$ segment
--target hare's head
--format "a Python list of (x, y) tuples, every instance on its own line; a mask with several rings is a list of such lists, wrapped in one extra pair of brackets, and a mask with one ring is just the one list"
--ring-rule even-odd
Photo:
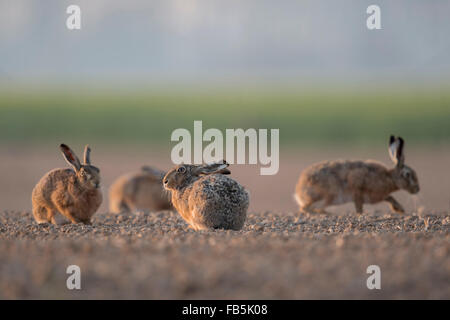
[(66, 161), (72, 166), (81, 185), (88, 189), (96, 189), (100, 187), (100, 170), (96, 167), (91, 165), (90, 160), (90, 148), (87, 144), (84, 151), (84, 161), (82, 165), (74, 152), (65, 144), (61, 144), (60, 147)]
[(393, 172), (393, 177), (395, 182), (399, 188), (407, 191), (412, 194), (417, 194), (420, 190), (417, 174), (413, 169), (408, 166), (404, 164), (405, 160), (404, 151), (404, 140), (400, 137), (395, 137), (391, 135), (389, 143), (389, 153), (392, 160), (396, 166)]
[(225, 160), (219, 162), (210, 164), (202, 165), (192, 165), (182, 164), (177, 166), (168, 172), (163, 179), (163, 184), (165, 189), (170, 190), (181, 189), (185, 187), (191, 183), (199, 178), (199, 176), (217, 173), (224, 174), (230, 174), (230, 170), (226, 169), (229, 165)]

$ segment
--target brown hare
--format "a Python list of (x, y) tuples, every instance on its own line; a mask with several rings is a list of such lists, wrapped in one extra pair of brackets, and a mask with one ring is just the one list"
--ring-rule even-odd
[(224, 161), (206, 165), (178, 165), (167, 173), (163, 179), (164, 187), (171, 192), (172, 203), (182, 217), (194, 230), (219, 229), (241, 230), (246, 219), (247, 211), (249, 204), (249, 196), (247, 191), (236, 181), (226, 176), (231, 173), (227, 168), (229, 164)]
[(143, 166), (140, 172), (132, 173), (121, 176), (112, 184), (109, 190), (109, 204), (110, 212), (114, 213), (127, 212), (135, 212), (141, 210), (157, 211), (169, 209), (173, 208), (170, 202), (168, 193), (164, 190), (162, 182), (165, 172), (159, 170), (148, 166)]
[(74, 152), (66, 144), (61, 144), (60, 148), (67, 162), (71, 165), (73, 169), (55, 169), (44, 175), (32, 191), (32, 198), (33, 216), (38, 223), (49, 223), (58, 224), (59, 214), (68, 219), (73, 223), (79, 223), (90, 224), (90, 220), (101, 204), (102, 202), (102, 194), (100, 188), (100, 172), (98, 168), (90, 164), (90, 150), (89, 146), (85, 146), (84, 157), (84, 162), (82, 165)]
[(404, 213), (404, 209), (390, 194), (398, 190), (405, 190), (412, 194), (418, 193), (420, 189), (418, 179), (414, 170), (404, 164), (405, 160), (403, 151), (404, 147), (404, 140), (400, 137), (391, 136), (389, 143), (389, 154), (396, 167), (390, 169), (378, 162), (370, 160), (364, 161), (328, 161), (315, 164), (306, 169), (301, 174), (296, 189), (295, 197), (302, 212), (325, 212), (326, 206), (343, 204), (349, 202), (354, 202), (357, 214), (361, 214), (365, 203), (373, 204), (383, 201), (388, 202), (394, 212)]

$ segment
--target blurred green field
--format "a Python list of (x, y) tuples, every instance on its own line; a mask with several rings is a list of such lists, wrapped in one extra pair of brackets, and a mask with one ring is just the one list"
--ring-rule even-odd
[(204, 130), (208, 128), (280, 128), (280, 143), (286, 146), (298, 144), (331, 143), (361, 144), (366, 143), (384, 143), (388, 135), (392, 133), (404, 136), (413, 144), (445, 143), (450, 141), (450, 91), (443, 88), (430, 89), (406, 88), (388, 88), (376, 90), (349, 89), (341, 90), (297, 90), (292, 87), (287, 89), (257, 88), (223, 89), (199, 88), (182, 90), (156, 89), (125, 91), (83, 89), (79, 90), (29, 89), (0, 90), (0, 143), (21, 143), (100, 142), (108, 144), (167, 144), (174, 129), (182, 127), (193, 131), (193, 120), (203, 120)]

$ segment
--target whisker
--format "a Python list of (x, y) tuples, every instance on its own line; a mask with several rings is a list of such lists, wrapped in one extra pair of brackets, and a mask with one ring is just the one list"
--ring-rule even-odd
[(165, 198), (167, 198), (168, 201), (172, 203), (171, 191), (164, 188), (163, 189), (163, 194)]

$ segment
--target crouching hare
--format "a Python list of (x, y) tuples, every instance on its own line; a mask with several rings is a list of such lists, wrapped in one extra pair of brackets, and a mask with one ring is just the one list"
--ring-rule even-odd
[(205, 165), (178, 165), (167, 173), (163, 179), (164, 187), (171, 192), (172, 203), (184, 220), (188, 222), (192, 228), (196, 230), (217, 229), (224, 229), (241, 230), (246, 219), (247, 210), (249, 205), (249, 196), (246, 190), (236, 181), (226, 176), (230, 171), (226, 168), (230, 165), (223, 160), (222, 162)]
[(371, 160), (363, 161), (328, 161), (315, 164), (304, 170), (300, 176), (296, 189), (295, 197), (302, 212), (323, 212), (327, 206), (343, 204), (349, 202), (354, 202), (357, 214), (361, 214), (365, 203), (373, 204), (383, 201), (388, 202), (392, 210), (398, 213), (404, 213), (404, 209), (390, 194), (398, 190), (405, 190), (412, 194), (418, 193), (420, 189), (417, 176), (414, 170), (404, 164), (405, 159), (403, 151), (404, 141), (401, 137), (396, 138), (391, 135), (389, 143), (389, 154), (396, 167), (389, 169), (380, 163)]
[(102, 201), (102, 194), (100, 188), (100, 176), (98, 168), (90, 164), (90, 150), (89, 146), (85, 146), (84, 157), (84, 162), (82, 165), (74, 152), (65, 144), (61, 144), (60, 148), (67, 162), (71, 165), (73, 169), (55, 169), (44, 175), (32, 191), (32, 198), (33, 216), (38, 223), (48, 223), (59, 224), (58, 218), (62, 215), (73, 223), (79, 223), (90, 224), (90, 220), (99, 207)]
[(109, 190), (109, 202), (110, 212), (114, 213), (127, 212), (135, 212), (141, 210), (158, 211), (172, 208), (168, 193), (164, 190), (162, 182), (165, 172), (159, 170), (148, 166), (143, 166), (139, 172), (126, 174), (118, 178), (111, 186)]

